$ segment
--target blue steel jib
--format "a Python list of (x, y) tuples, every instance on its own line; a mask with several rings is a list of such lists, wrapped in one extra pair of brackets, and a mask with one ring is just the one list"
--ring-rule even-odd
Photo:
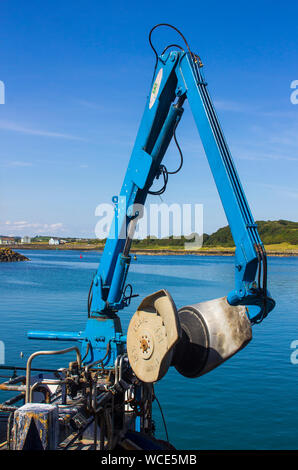
[[(120, 194), (120, 198), (124, 196), (126, 204), (122, 206), (114, 220), (110, 233), (114, 234), (116, 220), (123, 233), (127, 233), (127, 227), (135, 214), (129, 214), (128, 209), (135, 204), (144, 204), (149, 189), (157, 173), (163, 157), (173, 135), (173, 130), (181, 118), (183, 110), (180, 106), (182, 99), (188, 99), (205, 151), (231, 230), (236, 247), (235, 266), (235, 289), (227, 295), (230, 305), (254, 305), (260, 307), (250, 313), (252, 321), (260, 319), (274, 308), (274, 302), (267, 291), (255, 282), (257, 272), (263, 262), (263, 269), (266, 270), (266, 255), (234, 164), (215, 111), (199, 64), (190, 53), (175, 51), (167, 53), (160, 57), (152, 90), (147, 102), (128, 168)], [(127, 250), (123, 256), (126, 239), (110, 236), (107, 241), (95, 280), (93, 291), (92, 313), (101, 314), (107, 309), (119, 310), (125, 306), (123, 299), (123, 290), (130, 259)], [(179, 102), (173, 103), (177, 97)]]
[(144, 205), (148, 194), (155, 178), (159, 177), (163, 171), (162, 161), (183, 113), (183, 102), (188, 100), (228, 221), (236, 247), (235, 260), (235, 288), (226, 296), (230, 306), (245, 305), (251, 323), (261, 322), (274, 307), (275, 303), (267, 289), (267, 263), (265, 250), (260, 238), (233, 161), (212, 102), (202, 70), (201, 58), (191, 52), (187, 45), (186, 51), (181, 48), (172, 52), (169, 47), (158, 57), (152, 84), (119, 197), (114, 197), (115, 213), (109, 236), (106, 242), (99, 266), (91, 286), (89, 300), (89, 316), (85, 331), (80, 333), (34, 332), (29, 333), (31, 338), (47, 339), (76, 340), (82, 342), (82, 352), (86, 363), (98, 360), (104, 356), (106, 365), (112, 367), (116, 356), (125, 350), (125, 338), (122, 334), (119, 319), (115, 313), (128, 305), (132, 294), (127, 295), (126, 278), (130, 263), (129, 252), (140, 207)]

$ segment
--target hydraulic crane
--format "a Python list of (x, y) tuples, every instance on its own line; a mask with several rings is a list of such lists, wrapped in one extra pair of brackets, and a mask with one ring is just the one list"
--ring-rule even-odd
[[(120, 394), (122, 398), (117, 400), (123, 405), (119, 427), (124, 433), (125, 412), (134, 418), (126, 428), (152, 435), (151, 404), (154, 397), (154, 383), (165, 375), (171, 364), (185, 377), (197, 377), (213, 369), (245, 346), (252, 339), (251, 325), (262, 321), (274, 307), (275, 303), (267, 289), (267, 265), (266, 254), (213, 105), (203, 73), (203, 65), (200, 57), (191, 50), (184, 36), (173, 25), (161, 24), (153, 27), (148, 38), (156, 57), (155, 69), (150, 91), (119, 196), (113, 198), (115, 210), (112, 224), (97, 271), (92, 281), (88, 298), (88, 317), (85, 330), (78, 332), (56, 332), (32, 331), (28, 333), (29, 338), (80, 342), (81, 348), (82, 366), (86, 377), (93, 372), (93, 384), (94, 410), (99, 410), (97, 405), (102, 399), (102, 392), (113, 392), (107, 400)], [(118, 312), (127, 307), (134, 295), (131, 286), (126, 281), (131, 259), (130, 250), (137, 221), (148, 194), (160, 194), (166, 189), (169, 173), (162, 162), (165, 154), (183, 114), (183, 103), (188, 100), (236, 246), (235, 259), (235, 286), (225, 297), (185, 306), (178, 311), (169, 292), (163, 289), (144, 298), (130, 322), (127, 335), (123, 334)], [(173, 28), (183, 40), (183, 45), (168, 45), (159, 56), (152, 43), (152, 31), (161, 26)], [(163, 179), (163, 187), (158, 192), (151, 190), (155, 178)], [(110, 437), (109, 444), (112, 448), (121, 441), (119, 433), (117, 439)], [(109, 377), (108, 384), (103, 389), (102, 380), (106, 373)], [(27, 384), (27, 403), (30, 391)]]

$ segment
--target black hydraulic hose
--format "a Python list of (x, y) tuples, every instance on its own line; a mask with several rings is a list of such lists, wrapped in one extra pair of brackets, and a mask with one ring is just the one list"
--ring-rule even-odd
[(169, 49), (173, 47), (177, 48), (184, 52), (184, 49), (179, 45), (175, 44), (171, 44), (167, 46), (166, 46), (162, 53), (160, 54), (162, 55)]
[(160, 410), (163, 422), (166, 435), (167, 442), (169, 442), (169, 439), (167, 427), (165, 419), (161, 405), (156, 395), (155, 394), (155, 398), (157, 402), (158, 406)]
[(183, 154), (177, 139), (176, 134), (176, 129), (178, 125), (178, 122), (176, 122), (174, 129), (173, 136), (174, 140), (180, 156), (180, 164), (178, 168), (174, 171), (167, 171), (168, 174), (177, 174), (181, 169), (183, 165)]
[[(161, 24), (157, 24), (150, 30), (149, 35), (149, 43), (155, 55), (156, 60), (155, 61), (154, 71), (153, 76), (152, 83), (154, 78), (158, 62), (158, 55), (157, 51), (153, 45), (151, 38), (153, 31), (158, 28), (164, 26), (172, 29), (178, 33), (183, 40), (192, 58), (198, 58), (200, 64), (202, 65), (201, 59), (197, 56), (192, 53), (188, 43), (185, 37), (179, 29), (170, 24), (164, 23), (159, 23)], [(164, 49), (163, 54), (168, 48), (173, 47), (177, 47), (181, 50), (185, 50), (180, 46), (179, 46), (175, 44), (173, 45), (169, 45)]]
[[(176, 132), (176, 131), (179, 121), (177, 121), (174, 126), (173, 133), (173, 137), (180, 156), (180, 162), (179, 166), (176, 170), (172, 171), (168, 170), (165, 165), (160, 165), (159, 169), (158, 178), (161, 174), (163, 176), (164, 182), (163, 186), (158, 190), (156, 191), (148, 191), (148, 194), (155, 195), (159, 195), (159, 196), (165, 192), (170, 174), (174, 175), (178, 173), (181, 169), (183, 165), (184, 160), (182, 151), (177, 139)], [(185, 95), (184, 97), (180, 97), (175, 107), (180, 108), (181, 108), (185, 100)]]
[(92, 290), (94, 281), (92, 278), (92, 282), (91, 282), (88, 294), (87, 306), (88, 318), (90, 317), (91, 306), (92, 300)]

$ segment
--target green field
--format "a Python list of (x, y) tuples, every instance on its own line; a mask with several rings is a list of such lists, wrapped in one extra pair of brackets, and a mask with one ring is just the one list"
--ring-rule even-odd
[[(153, 254), (160, 253), (174, 253), (181, 254), (185, 253), (210, 254), (217, 254), (232, 255), (235, 249), (235, 247), (229, 226), (225, 226), (210, 235), (205, 233), (203, 236), (203, 246), (199, 249), (193, 249), (190, 251), (185, 251), (185, 243), (193, 241), (184, 237), (178, 239), (173, 237), (165, 238), (148, 238), (140, 240), (133, 240), (132, 247), (132, 252)], [(298, 222), (283, 220), (277, 221), (258, 221), (257, 223), (260, 236), (269, 254), (278, 255), (286, 254), (289, 255), (298, 255)], [(15, 248), (32, 249), (85, 250), (102, 250), (106, 240), (90, 239), (64, 238), (59, 246), (49, 246), (48, 242), (50, 236), (39, 237), (32, 238), (30, 245), (15, 245)]]
[[(277, 221), (257, 221), (258, 230), (262, 241), (265, 245), (286, 244), (296, 246), (298, 249), (298, 222), (294, 222), (285, 220), (279, 220)], [(212, 234), (205, 236), (204, 245), (207, 246), (215, 246), (232, 247), (234, 244), (229, 226), (221, 228)]]

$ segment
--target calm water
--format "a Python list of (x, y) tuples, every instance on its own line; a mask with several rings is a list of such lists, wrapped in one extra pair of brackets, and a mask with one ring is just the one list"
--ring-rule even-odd
[[(291, 342), (298, 339), (298, 258), (269, 258), (269, 283), (271, 292), (277, 303), (277, 307), (263, 323), (253, 328), (253, 340), (246, 348), (210, 374), (197, 379), (185, 379), (171, 368), (167, 375), (156, 386), (156, 393), (163, 407), (171, 442), (179, 449), (298, 449), (298, 365), (291, 364)], [(26, 332), (31, 329), (83, 330), (85, 325), (87, 294), (92, 276), (97, 267), (100, 255), (96, 253), (84, 253), (80, 260), (80, 252), (47, 251), (25, 251), (31, 262), (0, 264), (0, 339), (6, 343), (6, 364), (24, 365), (29, 355), (37, 349), (59, 349), (71, 343), (33, 341), (26, 338)], [(233, 257), (166, 256), (162, 257), (139, 256), (137, 261), (133, 261), (128, 279), (133, 284), (135, 292), (143, 296), (162, 288), (168, 289), (178, 306), (223, 296), (233, 287)], [(126, 330), (131, 316), (140, 302), (139, 298), (134, 300), (128, 310), (122, 312), (123, 329)], [(157, 407), (155, 417), (159, 436), (164, 438), (164, 431)], [(46, 366), (57, 366), (57, 358), (46, 359)], [(19, 358), (21, 350), (25, 357)], [(42, 364), (36, 360), (35, 365)]]

